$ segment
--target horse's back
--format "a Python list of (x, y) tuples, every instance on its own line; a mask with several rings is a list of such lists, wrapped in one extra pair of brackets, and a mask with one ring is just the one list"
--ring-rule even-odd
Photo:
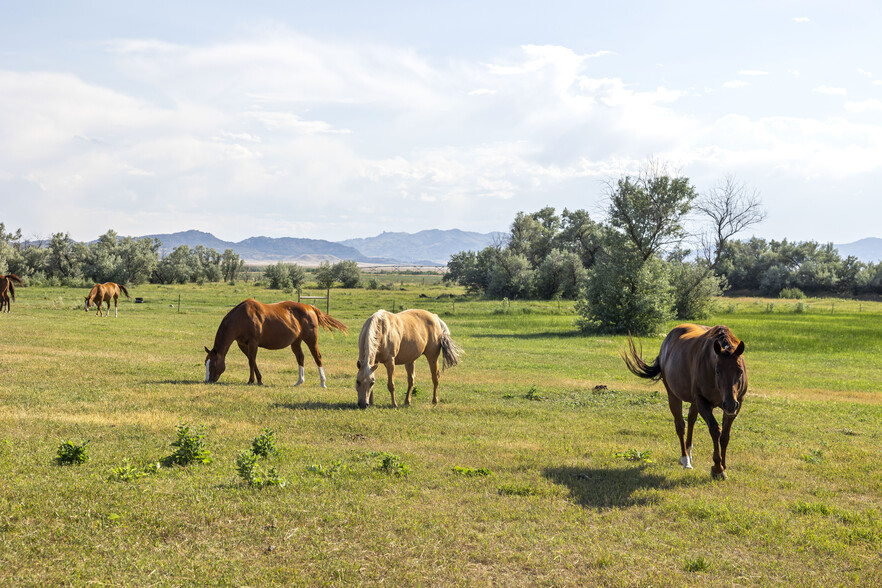
[(709, 328), (705, 326), (687, 323), (683, 323), (673, 328), (666, 337), (659, 352), (659, 362), (663, 380), (668, 390), (681, 399), (687, 401), (691, 401), (694, 385), (694, 377), (696, 370), (696, 362), (700, 361)]

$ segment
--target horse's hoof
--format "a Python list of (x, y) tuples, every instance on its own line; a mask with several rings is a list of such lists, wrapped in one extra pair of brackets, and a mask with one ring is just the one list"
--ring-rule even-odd
[(299, 381), (294, 384), (294, 387), (301, 386), (299, 385), (303, 384), (303, 381)]
[(321, 384), (321, 388), (323, 388), (327, 389), (327, 387), (326, 383), (322, 382)]
[(712, 478), (716, 480), (726, 480), (728, 477), (726, 472), (724, 471), (717, 472), (713, 470), (713, 467), (711, 471), (712, 475)]

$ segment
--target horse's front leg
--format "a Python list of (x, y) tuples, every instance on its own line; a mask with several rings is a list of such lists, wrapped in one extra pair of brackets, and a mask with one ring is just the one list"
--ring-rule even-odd
[(294, 386), (300, 386), (305, 380), (305, 372), (304, 363), (305, 357), (301, 345), (301, 340), (297, 338), (291, 347), (298, 364), (298, 379)]
[(687, 446), (684, 437), (686, 428), (682, 413), (683, 402), (679, 398), (668, 391), (668, 398), (669, 408), (672, 414), (674, 421), (676, 433), (680, 443), (681, 453), (680, 464), (685, 469), (693, 469), (690, 456), (687, 450)]
[(714, 447), (713, 458), (714, 464), (711, 469), (712, 477), (716, 479), (726, 479), (727, 475), (724, 468), (721, 455), (720, 446), (721, 429), (713, 414), (713, 407), (700, 395), (696, 393), (696, 403), (698, 412), (706, 422)]
[(388, 378), (387, 387), (390, 393), (393, 407), (397, 408), (398, 405), (395, 399), (394, 372), (394, 361), (389, 360), (385, 365), (387, 373)]
[(408, 406), (411, 404), (411, 401), (414, 384), (414, 362), (409, 362), (411, 363), (405, 364), (405, 366), (407, 377), (407, 389), (405, 401), (405, 405)]
[(724, 414), (723, 419), (722, 430), (720, 439), (721, 465), (725, 473), (726, 465), (726, 454), (730, 436), (730, 432), (732, 425), (737, 417), (737, 413), (733, 416)]

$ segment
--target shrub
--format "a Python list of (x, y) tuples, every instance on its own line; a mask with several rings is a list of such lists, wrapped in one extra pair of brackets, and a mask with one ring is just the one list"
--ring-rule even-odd
[(162, 460), (163, 465), (175, 465), (186, 466), (195, 462), (204, 464), (208, 464), (212, 462), (211, 453), (205, 446), (204, 437), (204, 425), (200, 425), (198, 429), (191, 431), (189, 424), (183, 423), (176, 427), (177, 439), (170, 445), (177, 448), (173, 453)]
[(268, 486), (286, 487), (288, 481), (280, 476), (273, 466), (266, 471), (261, 469), (258, 464), (259, 456), (250, 450), (244, 450), (237, 455), (236, 466), (238, 475), (250, 486), (260, 488)]
[(784, 288), (780, 291), (778, 296), (779, 298), (794, 299), (800, 300), (806, 297), (804, 293), (798, 288), (794, 287)]
[(79, 465), (85, 463), (89, 459), (87, 451), (88, 440), (79, 445), (77, 445), (70, 441), (65, 440), (58, 447), (55, 462), (59, 465)]
[(375, 469), (379, 471), (397, 476), (405, 476), (411, 472), (410, 468), (406, 463), (402, 461), (400, 457), (394, 454), (386, 452), (381, 452), (376, 455), (381, 459)]
[(252, 442), (252, 452), (256, 455), (262, 457), (267, 457), (278, 453), (278, 450), (275, 445), (274, 431), (268, 429), (264, 429), (261, 434), (254, 438)]

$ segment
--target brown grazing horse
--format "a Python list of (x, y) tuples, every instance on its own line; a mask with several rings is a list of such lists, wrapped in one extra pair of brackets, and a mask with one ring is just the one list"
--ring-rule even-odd
[[(673, 415), (681, 447), (680, 464), (687, 469), (692, 469), (692, 434), (697, 415), (701, 415), (707, 425), (714, 444), (713, 464), (711, 471), (713, 478), (726, 478), (726, 453), (731, 427), (738, 414), (748, 386), (747, 369), (743, 354), (745, 347), (744, 342), (737, 339), (727, 326), (708, 327), (691, 324), (681, 324), (674, 328), (663, 341), (658, 356), (652, 364), (646, 364), (638, 353), (629, 333), (629, 350), (622, 355), (628, 369), (637, 376), (655, 381), (662, 380), (668, 393), (669, 407)], [(690, 403), (688, 418), (688, 433), (684, 441), (683, 401)], [(720, 407), (723, 412), (722, 431), (713, 414), (713, 409)]]
[(102, 312), (102, 303), (107, 302), (107, 312), (104, 316), (109, 316), (110, 304), (111, 298), (114, 303), (115, 317), (118, 317), (118, 298), (121, 290), (127, 298), (130, 298), (129, 294), (123, 285), (110, 282), (102, 284), (96, 284), (91, 290), (88, 296), (85, 297), (85, 311), (89, 310), (94, 301), (97, 306), (97, 311), (96, 316), (101, 316)]
[(0, 312), (11, 312), (11, 301), (15, 301), (15, 291), (13, 282), (17, 282), (20, 285), (24, 285), (21, 279), (16, 274), (8, 274), (6, 275), (0, 275)]
[(305, 342), (318, 366), (322, 388), (327, 388), (321, 353), (317, 346), (318, 327), (322, 327), (328, 330), (337, 329), (347, 333), (347, 327), (341, 322), (322, 312), (314, 306), (288, 301), (271, 304), (265, 304), (253, 299), (247, 299), (236, 306), (223, 318), (217, 332), (212, 350), (205, 347), (207, 355), (205, 360), (206, 374), (205, 382), (216, 382), (225, 369), (225, 357), (234, 340), (248, 359), (250, 371), (249, 385), (254, 383), (256, 375), (257, 384), (262, 385), (262, 376), (256, 365), (257, 348), (276, 350), (290, 346), (298, 362), (299, 376), (296, 386), (304, 383), (304, 355), (300, 343)]
[(357, 363), (358, 372), (356, 380), (359, 407), (363, 409), (373, 402), (374, 373), (381, 364), (385, 365), (388, 378), (387, 386), (390, 393), (393, 407), (397, 407), (393, 377), (395, 365), (405, 364), (408, 383), (405, 405), (410, 405), (414, 382), (414, 363), (422, 354), (427, 357), (433, 384), (433, 404), (437, 404), (439, 376), (438, 359), (443, 355), (443, 368), (457, 365), (461, 351), (451, 339), (448, 327), (437, 315), (424, 310), (413, 309), (394, 314), (380, 309), (365, 322), (359, 337), (359, 359)]

